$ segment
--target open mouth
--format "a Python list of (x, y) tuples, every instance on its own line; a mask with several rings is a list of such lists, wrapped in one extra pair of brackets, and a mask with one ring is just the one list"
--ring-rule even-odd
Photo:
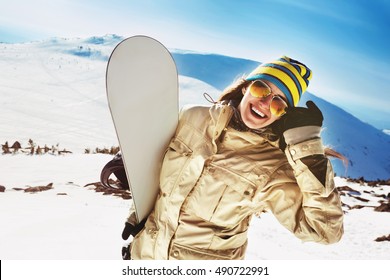
[(255, 117), (260, 118), (265, 118), (266, 116), (265, 114), (260, 111), (252, 105), (250, 105), (251, 112)]

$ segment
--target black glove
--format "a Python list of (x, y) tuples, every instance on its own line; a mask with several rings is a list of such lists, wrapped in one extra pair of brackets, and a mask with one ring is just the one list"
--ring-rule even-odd
[[(125, 226), (122, 233), (122, 238), (123, 240), (127, 240), (131, 234), (134, 237), (143, 229), (146, 221), (146, 219), (144, 219), (138, 224), (134, 226), (127, 222), (126, 221)], [(125, 260), (131, 260), (130, 245), (131, 244), (122, 247), (122, 259)]]
[(134, 226), (127, 222), (126, 221), (125, 226), (122, 233), (122, 238), (123, 240), (127, 240), (131, 234), (134, 237), (142, 230), (145, 224), (146, 220), (147, 219), (144, 219), (138, 224)]
[(130, 244), (126, 246), (123, 246), (122, 249), (122, 253), (121, 251), (122, 257), (122, 259), (125, 260), (131, 260)]
[(317, 126), (321, 127), (323, 122), (323, 116), (320, 110), (313, 101), (307, 101), (306, 104), (307, 108), (301, 107), (288, 107), (286, 110), (286, 114), (282, 116), (278, 123), (279, 128), (282, 133), (287, 130), (293, 128), (307, 126)]
[[(273, 129), (276, 134), (280, 136), (280, 145), (283, 150), (289, 141), (286, 141), (284, 133), (288, 130), (295, 128), (309, 126), (319, 126), (318, 132), (323, 123), (323, 114), (313, 101), (307, 101), (306, 104), (307, 108), (301, 107), (288, 107), (286, 110), (286, 114), (280, 119), (273, 124)], [(312, 132), (307, 131), (310, 135), (306, 136), (308, 138), (312, 137)], [(305, 135), (301, 135), (300, 134), (301, 138), (305, 138)], [(303, 130), (303, 134), (305, 133)]]

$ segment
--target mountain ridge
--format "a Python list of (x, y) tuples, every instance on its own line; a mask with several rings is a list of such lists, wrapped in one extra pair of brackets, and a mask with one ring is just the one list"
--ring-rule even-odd
[[(3, 132), (2, 142), (20, 138), (23, 133), (23, 139), (44, 137), (62, 135), (70, 145), (80, 145), (79, 138), (84, 140), (86, 145), (112, 145), (115, 140), (114, 131), (105, 98), (104, 75), (106, 62), (113, 49), (124, 37), (114, 35), (99, 36), (78, 39), (54, 38), (49, 40), (22, 44), (0, 44), (1, 68), (6, 70), (0, 80), (0, 94), (3, 109), (0, 113), (3, 122), (0, 127)], [(324, 144), (340, 152), (349, 159), (349, 166), (346, 170), (341, 161), (332, 159), (335, 171), (340, 176), (356, 178), (363, 177), (368, 180), (386, 179), (390, 178), (390, 136), (353, 116), (332, 103), (307, 92), (303, 96), (299, 106), (304, 106), (305, 102), (311, 98), (322, 110), (324, 115), (324, 128), (322, 134)], [(250, 72), (260, 62), (216, 54), (205, 54), (189, 51), (171, 50), (179, 71), (181, 77), (181, 97), (185, 102), (198, 103), (204, 102), (201, 90), (208, 85), (207, 89), (213, 91), (214, 97), (236, 79)], [(12, 123), (18, 120), (24, 121), (17, 127)], [(52, 142), (57, 140), (42, 140)]]

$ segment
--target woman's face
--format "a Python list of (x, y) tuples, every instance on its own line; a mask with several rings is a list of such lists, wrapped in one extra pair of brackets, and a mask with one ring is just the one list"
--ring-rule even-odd
[(278, 95), (282, 97), (286, 101), (285, 95), (273, 83), (266, 81), (262, 81), (265, 83), (271, 88), (272, 94), (264, 98), (260, 98), (254, 97), (250, 94), (249, 89), (249, 85), (243, 89), (244, 96), (238, 107), (239, 112), (240, 110), (241, 117), (246, 126), (252, 129), (258, 129), (263, 128), (271, 124), (275, 121), (279, 119), (280, 117), (273, 115), (270, 110), (270, 103), (274, 95)]

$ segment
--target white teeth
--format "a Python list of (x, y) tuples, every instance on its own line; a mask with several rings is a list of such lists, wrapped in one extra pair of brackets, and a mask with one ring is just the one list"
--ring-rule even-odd
[(264, 116), (265, 118), (265, 114), (264, 114), (254, 107), (252, 105), (252, 110), (258, 115), (263, 118)]

